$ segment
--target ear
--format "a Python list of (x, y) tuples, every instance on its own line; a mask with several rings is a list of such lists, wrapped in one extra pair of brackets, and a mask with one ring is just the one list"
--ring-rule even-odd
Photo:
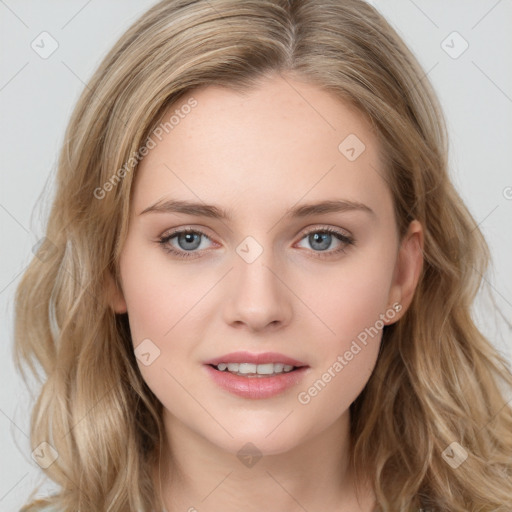
[(422, 225), (419, 221), (413, 220), (410, 224), (407, 232), (403, 238), (398, 254), (391, 286), (388, 299), (388, 304), (392, 305), (396, 305), (395, 310), (398, 314), (386, 322), (386, 324), (391, 324), (395, 322), (404, 315), (411, 303), (420, 277), (423, 266), (423, 259), (424, 237)]
[(115, 313), (121, 314), (127, 312), (127, 305), (121, 287), (115, 280), (112, 274), (109, 272), (107, 272), (106, 287), (107, 299), (109, 304)]

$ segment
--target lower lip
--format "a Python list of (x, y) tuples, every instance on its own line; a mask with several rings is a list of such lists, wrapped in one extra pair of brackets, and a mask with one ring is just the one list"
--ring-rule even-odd
[(302, 367), (290, 372), (278, 374), (274, 376), (246, 377), (235, 375), (227, 371), (220, 371), (209, 365), (205, 365), (206, 370), (217, 385), (226, 390), (234, 394), (245, 398), (256, 399), (268, 398), (277, 395), (298, 384), (310, 367)]

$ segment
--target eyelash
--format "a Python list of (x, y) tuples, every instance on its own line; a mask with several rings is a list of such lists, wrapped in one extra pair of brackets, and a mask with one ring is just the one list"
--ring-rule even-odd
[[(186, 228), (184, 229), (176, 230), (159, 238), (158, 242), (166, 252), (183, 259), (197, 257), (198, 251), (179, 251), (169, 246), (169, 241), (178, 235), (189, 233), (198, 234), (210, 239), (209, 235), (198, 229)], [(341, 253), (345, 252), (347, 246), (355, 244), (355, 238), (348, 236), (337, 230), (329, 227), (322, 227), (313, 229), (304, 233), (301, 239), (302, 240), (312, 233), (328, 233), (334, 235), (338, 240), (344, 244), (339, 248), (333, 251), (320, 251), (314, 251), (321, 258), (328, 258)]]

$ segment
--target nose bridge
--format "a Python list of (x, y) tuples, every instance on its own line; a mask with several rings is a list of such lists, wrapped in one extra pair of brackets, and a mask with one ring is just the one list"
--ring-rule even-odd
[(268, 300), (280, 293), (280, 287), (275, 275), (276, 271), (277, 260), (275, 252), (268, 241), (271, 237), (267, 237), (263, 243), (258, 242), (254, 237), (248, 236), (236, 247), (235, 272), (236, 280), (235, 287), (238, 293), (246, 294), (250, 297), (256, 294), (255, 299), (259, 296), (264, 297)]
[[(263, 329), (267, 324), (285, 323), (289, 320), (291, 313), (290, 297), (286, 292), (286, 287), (277, 276), (282, 273), (279, 268), (279, 259), (270, 245), (261, 243), (252, 236), (248, 236), (235, 248), (234, 266), (229, 286), (229, 297), (226, 303), (225, 315), (227, 323), (242, 322), (254, 329)], [(272, 237), (268, 237), (264, 239), (267, 241)]]

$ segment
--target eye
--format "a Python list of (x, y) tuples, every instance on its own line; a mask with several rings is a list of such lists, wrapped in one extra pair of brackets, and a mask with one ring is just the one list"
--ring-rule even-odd
[[(200, 253), (206, 248), (202, 244), (203, 239), (212, 240), (205, 233), (198, 229), (186, 228), (184, 229), (176, 230), (159, 238), (158, 242), (166, 252), (181, 258), (191, 258), (200, 257)], [(336, 255), (345, 251), (347, 246), (355, 243), (354, 238), (336, 229), (330, 227), (314, 228), (304, 234), (301, 241), (307, 239), (312, 248), (314, 253), (323, 258)], [(337, 242), (340, 246), (334, 250), (327, 250), (332, 246), (333, 242)]]
[[(316, 228), (307, 232), (306, 233), (301, 240), (306, 240), (314, 250), (315, 253), (326, 253), (324, 254), (317, 254), (321, 257), (329, 257), (344, 252), (348, 245), (353, 245), (355, 242), (354, 238), (336, 229), (328, 227), (324, 227), (320, 228)], [(338, 249), (327, 251), (332, 246), (333, 242), (337, 242), (339, 245)]]
[[(196, 229), (186, 228), (188, 229), (177, 230), (169, 234), (163, 236), (158, 240), (166, 252), (170, 253), (182, 258), (186, 258), (195, 257), (195, 251), (198, 249), (204, 249), (201, 245), (202, 240), (200, 239), (203, 237), (209, 240), (209, 237), (201, 231)], [(178, 248), (170, 243), (175, 240), (177, 242)]]

